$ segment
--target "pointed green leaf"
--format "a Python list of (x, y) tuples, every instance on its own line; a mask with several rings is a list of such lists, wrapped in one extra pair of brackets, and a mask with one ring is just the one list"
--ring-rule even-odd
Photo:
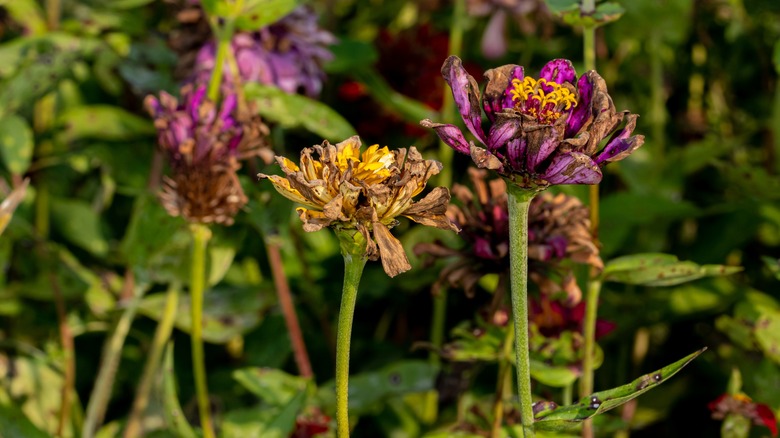
[(72, 243), (98, 256), (104, 256), (108, 251), (109, 247), (108, 242), (101, 231), (100, 216), (87, 202), (78, 199), (52, 198), (51, 207), (52, 223), (56, 230)]
[(307, 380), (303, 378), (291, 375), (279, 369), (253, 367), (240, 369), (233, 372), (233, 377), (237, 381), (246, 389), (259, 397), (267, 404), (280, 407), (286, 405), (297, 394), (301, 392), (305, 392), (307, 385)]
[(27, 171), (30, 165), (33, 155), (34, 144), (33, 133), (31, 128), (25, 119), (16, 115), (9, 115), (0, 119), (0, 154), (6, 167), (12, 174), (21, 175)]
[(628, 384), (608, 390), (597, 392), (589, 396), (583, 397), (577, 404), (562, 406), (552, 410), (543, 410), (536, 418), (535, 427), (540, 430), (561, 430), (569, 428), (580, 422), (619, 406), (635, 398), (666, 381), (707, 349), (705, 347), (668, 366), (640, 377)]
[(650, 286), (672, 286), (711, 276), (718, 276), (729, 275), (741, 271), (742, 267), (735, 267), (720, 265), (701, 265), (688, 261), (678, 261), (676, 256), (665, 254), (640, 254), (618, 258), (607, 263), (602, 274), (603, 280), (630, 284)]
[(258, 113), (268, 120), (278, 123), (284, 127), (291, 128), (303, 128), (333, 142), (341, 141), (355, 134), (355, 129), (340, 115), (328, 106), (312, 99), (299, 95), (288, 94), (275, 87), (251, 83), (245, 85), (245, 92), (247, 100), (255, 102)]
[(300, 0), (245, 0), (243, 11), (235, 21), (235, 25), (238, 30), (249, 31), (255, 31), (280, 20), (291, 12), (303, 2)]
[(70, 108), (61, 113), (57, 121), (58, 126), (63, 128), (58, 137), (58, 141), (66, 143), (81, 139), (126, 140), (141, 137), (146, 137), (154, 135), (156, 131), (150, 119), (140, 117), (118, 107), (107, 105), (86, 105)]
[(188, 422), (180, 405), (177, 393), (176, 384), (176, 380), (174, 372), (173, 355), (173, 344), (171, 341), (166, 349), (163, 361), (162, 373), (163, 395), (164, 416), (170, 431), (178, 438), (197, 438), (196, 434)]
[(307, 396), (306, 391), (299, 391), (282, 407), (271, 408), (264, 406), (251, 409), (243, 409), (227, 413), (222, 424), (222, 437), (227, 438), (261, 437), (268, 438), (288, 438), (294, 429), (297, 417), (304, 408)]

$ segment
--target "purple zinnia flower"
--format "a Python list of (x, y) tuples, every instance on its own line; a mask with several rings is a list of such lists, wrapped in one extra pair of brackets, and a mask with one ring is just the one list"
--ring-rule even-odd
[[(317, 22), (318, 18), (309, 7), (299, 7), (279, 21), (256, 32), (235, 34), (232, 41), (232, 48), (238, 67), (242, 81), (273, 85), (288, 93), (301, 93), (314, 97), (320, 94), (325, 76), (322, 65), (334, 57), (327, 47), (337, 41), (330, 32), (318, 28)], [(216, 48), (214, 42), (209, 42), (198, 52), (194, 82), (203, 82), (208, 81), (215, 64)], [(224, 71), (226, 83), (231, 83), (230, 70), (226, 64)]]
[(206, 86), (195, 87), (186, 84), (181, 91), (181, 102), (175, 97), (162, 91), (159, 100), (153, 96), (147, 96), (145, 106), (154, 119), (158, 134), (158, 143), (169, 159), (173, 174), (171, 178), (166, 178), (161, 198), (165, 208), (172, 216), (182, 216), (191, 222), (232, 224), (233, 217), (247, 201), (236, 175), (239, 159), (258, 153), (268, 129), (258, 117), (240, 109), (235, 94), (226, 95), (219, 106), (206, 98)]
[[(489, 79), (482, 97), (475, 79), (465, 71), (459, 58), (452, 56), (445, 61), (441, 72), (452, 89), (454, 99), (467, 128), (486, 148), (476, 147), (473, 142), (467, 142), (461, 130), (454, 125), (435, 123), (427, 119), (420, 122), (423, 126), (433, 128), (443, 141), (459, 152), (470, 155), (478, 167), (492, 169), (519, 186), (530, 189), (543, 189), (554, 184), (598, 184), (602, 177), (600, 167), (609, 162), (623, 159), (644, 143), (644, 135), (631, 136), (638, 116), (627, 111), (617, 112), (603, 80), (597, 72), (589, 71), (578, 79), (571, 62), (564, 59), (555, 59), (545, 65), (538, 79), (524, 75), (523, 66), (507, 65), (486, 71), (485, 77)], [(482, 126), (482, 108), (486, 114), (490, 126), (486, 132)], [(611, 134), (605, 148), (600, 148), (600, 142)], [(625, 124), (619, 129), (625, 118)]]

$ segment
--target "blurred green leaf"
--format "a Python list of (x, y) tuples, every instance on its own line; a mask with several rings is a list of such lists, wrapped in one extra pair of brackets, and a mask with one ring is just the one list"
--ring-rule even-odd
[(188, 422), (179, 402), (176, 386), (176, 378), (174, 373), (173, 354), (173, 343), (169, 341), (163, 360), (163, 365), (160, 369), (162, 374), (164, 416), (167, 424), (176, 437), (181, 438), (194, 438), (198, 437)]
[(246, 98), (256, 104), (256, 109), (260, 115), (270, 121), (276, 122), (287, 128), (294, 128), (301, 127), (332, 142), (339, 142), (355, 134), (355, 130), (342, 116), (325, 104), (303, 96), (288, 94), (275, 87), (250, 83), (245, 86)]
[(49, 435), (40, 430), (27, 419), (23, 412), (14, 406), (10, 406), (0, 405), (0, 437), (5, 438), (47, 438)]
[(665, 254), (639, 254), (617, 258), (607, 263), (602, 274), (604, 281), (608, 281), (647, 286), (672, 286), (696, 280), (704, 277), (729, 275), (741, 271), (742, 267), (735, 267), (720, 265), (699, 265), (693, 262), (683, 261), (678, 261), (676, 257)]
[(534, 426), (540, 430), (564, 430), (577, 425), (575, 424), (624, 404), (666, 381), (707, 349), (703, 348), (672, 364), (638, 378), (628, 384), (604, 391), (600, 391), (584, 397), (576, 404), (559, 407), (553, 410), (543, 411), (541, 418), (538, 416)]
[(289, 401), (283, 406), (270, 408), (266, 406), (250, 409), (244, 409), (227, 413), (222, 425), (224, 438), (262, 437), (267, 438), (288, 438), (295, 428), (297, 416), (304, 409), (306, 398), (306, 391), (299, 391), (293, 395)]
[(780, 282), (780, 259), (778, 259), (766, 256), (762, 256), (762, 260), (764, 261), (765, 265), (775, 277)]
[(100, 221), (100, 215), (84, 200), (66, 198), (52, 198), (51, 205), (52, 226), (70, 242), (82, 248), (99, 257), (105, 256), (109, 249), (108, 242), (103, 234)]
[[(271, 300), (269, 294), (260, 294), (256, 288), (236, 288), (218, 287), (206, 292), (204, 299), (203, 330), (203, 339), (208, 342), (219, 344), (223, 344), (238, 336), (247, 332), (259, 324), (264, 313), (274, 304)], [(159, 321), (164, 305), (165, 293), (158, 293), (144, 298), (140, 305), (139, 312), (146, 316)], [(175, 322), (175, 326), (179, 329), (189, 333), (191, 328), (190, 296), (186, 295), (180, 298)]]
[(242, 11), (235, 21), (235, 25), (238, 30), (245, 31), (255, 31), (278, 21), (287, 15), (302, 3), (302, 0), (246, 0)]
[(383, 77), (374, 70), (370, 68), (353, 70), (352, 73), (356, 78), (365, 84), (368, 92), (382, 106), (410, 122), (417, 124), (421, 119), (435, 119), (439, 117), (437, 112), (433, 110), (426, 105), (410, 97), (404, 95), (393, 90)]
[(273, 406), (284, 406), (298, 394), (306, 391), (308, 383), (306, 379), (288, 374), (281, 370), (269, 368), (243, 368), (233, 372), (233, 377), (237, 381), (246, 389), (263, 400), (266, 403)]
[(247, 334), (244, 339), (245, 355), (245, 362), (253, 366), (260, 367), (264, 367), (281, 368), (290, 356), (292, 349), (285, 322), (283, 316), (275, 313), (270, 313), (263, 321), (259, 328)]
[(86, 105), (77, 107), (68, 108), (59, 115), (57, 123), (62, 129), (58, 137), (59, 142), (68, 143), (83, 139), (120, 140), (127, 140), (140, 137), (149, 137), (157, 133), (151, 120), (137, 116), (119, 107), (107, 105)]
[(756, 322), (754, 332), (757, 343), (765, 355), (780, 365), (780, 312), (764, 313)]
[(117, 9), (131, 9), (146, 5), (151, 3), (155, 0), (113, 0), (104, 4), (107, 7)]
[(624, 9), (618, 3), (608, 2), (597, 4), (595, 12), (588, 14), (583, 14), (579, 7), (574, 8), (570, 7), (564, 9), (565, 5), (571, 2), (561, 1), (554, 1), (559, 4), (554, 7), (559, 11), (555, 13), (560, 16), (564, 22), (570, 26), (586, 28), (598, 27), (617, 20), (623, 15)]
[(544, 2), (551, 13), (558, 15), (564, 12), (567, 12), (575, 10), (579, 10), (580, 4), (580, 0), (544, 0)]
[[(364, 412), (385, 399), (416, 392), (423, 392), (433, 389), (437, 373), (437, 369), (428, 362), (413, 360), (403, 360), (391, 364), (377, 371), (361, 373), (350, 377), (349, 394), (349, 405), (351, 412), (357, 413)], [(318, 398), (322, 400), (325, 405), (335, 405), (334, 386), (332, 381), (318, 388)]]
[(361, 69), (371, 68), (379, 58), (379, 53), (373, 44), (364, 41), (346, 38), (340, 38), (337, 43), (329, 47), (335, 58), (324, 65), (324, 69), (329, 73), (343, 73), (348, 74)]
[(34, 144), (32, 129), (24, 118), (14, 115), (8, 115), (0, 119), (0, 153), (7, 168), (12, 173), (18, 175), (23, 175), (29, 167), (33, 156)]
[(46, 33), (48, 27), (45, 20), (43, 11), (38, 3), (34, 0), (0, 0), (0, 7), (4, 8), (13, 20), (17, 21), (20, 24), (32, 35), (38, 35)]
[(554, 387), (561, 388), (573, 383), (579, 376), (579, 374), (568, 367), (564, 366), (552, 366), (540, 361), (532, 360), (531, 363), (531, 377), (542, 384)]
[(778, 42), (775, 42), (773, 54), (773, 62), (776, 70), (779, 75), (780, 73), (780, 40), (776, 41)]

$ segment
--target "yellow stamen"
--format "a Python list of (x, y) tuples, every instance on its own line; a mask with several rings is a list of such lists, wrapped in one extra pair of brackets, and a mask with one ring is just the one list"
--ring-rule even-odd
[[(543, 123), (551, 123), (556, 120), (562, 115), (562, 111), (568, 110), (577, 105), (577, 101), (575, 96), (570, 90), (555, 82), (541, 78), (538, 80), (527, 76), (522, 79), (513, 79), (511, 93), (512, 98), (517, 108), (536, 118)], [(537, 102), (532, 107), (525, 106), (529, 100)], [(553, 89), (549, 92), (545, 93), (545, 86)]]

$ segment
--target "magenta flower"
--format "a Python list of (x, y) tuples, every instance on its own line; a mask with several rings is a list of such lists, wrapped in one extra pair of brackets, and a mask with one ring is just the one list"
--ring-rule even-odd
[[(452, 89), (454, 99), (467, 128), (486, 148), (478, 147), (472, 142), (468, 142), (459, 128), (453, 125), (436, 123), (426, 119), (421, 122), (423, 126), (433, 128), (442, 140), (458, 152), (469, 154), (478, 167), (492, 169), (521, 187), (532, 189), (541, 189), (558, 184), (598, 184), (603, 176), (600, 167), (609, 162), (624, 159), (644, 143), (644, 135), (631, 136), (638, 116), (627, 111), (617, 112), (603, 80), (596, 71), (589, 71), (578, 79), (571, 62), (564, 59), (555, 59), (545, 65), (538, 78), (525, 76), (523, 66), (505, 65), (485, 72), (488, 82), (482, 96), (474, 78), (465, 71), (459, 58), (451, 56), (444, 63), (441, 73)], [(483, 108), (489, 123), (488, 129), (483, 131), (482, 116)], [(611, 134), (603, 149), (599, 144)]]

